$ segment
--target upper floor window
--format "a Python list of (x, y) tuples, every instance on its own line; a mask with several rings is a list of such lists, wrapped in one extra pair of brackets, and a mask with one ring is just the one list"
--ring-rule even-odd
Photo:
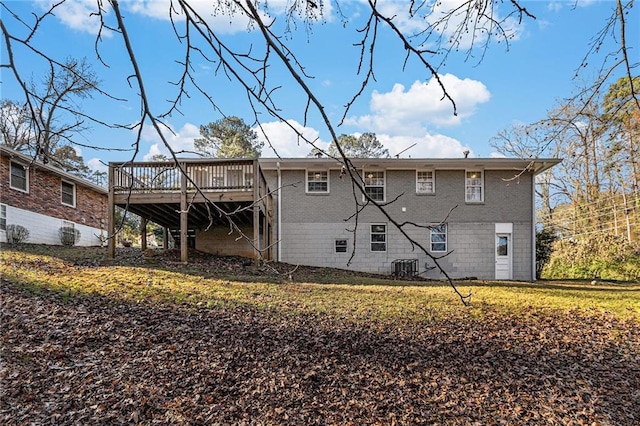
[(435, 193), (435, 180), (433, 171), (416, 171), (416, 193), (421, 194), (430, 194)]
[(483, 171), (466, 171), (465, 187), (465, 191), (466, 195), (465, 200), (467, 202), (484, 202), (484, 186)]
[(6, 232), (6, 205), (2, 204), (0, 204), (0, 230), (5, 230)]
[(386, 224), (375, 224), (371, 226), (371, 232), (370, 236), (371, 250), (373, 252), (385, 252), (387, 249), (386, 243), (387, 241), (386, 228)]
[(62, 204), (74, 207), (76, 206), (76, 188), (75, 184), (66, 181), (62, 181), (61, 186), (61, 200)]
[(363, 174), (364, 176), (364, 188), (367, 195), (374, 201), (385, 201), (385, 171), (367, 171)]
[(28, 192), (28, 168), (22, 164), (11, 161), (10, 164), (10, 187), (21, 191)]
[(430, 232), (431, 250), (433, 252), (447, 252), (447, 225), (445, 224), (432, 225)]
[(329, 180), (328, 171), (307, 171), (307, 184), (306, 188), (308, 193), (329, 193)]

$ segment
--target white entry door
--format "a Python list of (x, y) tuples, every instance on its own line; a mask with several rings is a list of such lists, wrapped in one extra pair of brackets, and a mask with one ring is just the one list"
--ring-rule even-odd
[(512, 258), (511, 235), (506, 233), (502, 234), (496, 234), (496, 249), (495, 272), (495, 279), (500, 280), (508, 280), (512, 279)]

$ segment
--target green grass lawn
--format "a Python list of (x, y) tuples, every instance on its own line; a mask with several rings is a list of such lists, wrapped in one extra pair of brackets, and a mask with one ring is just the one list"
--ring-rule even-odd
[(640, 319), (640, 283), (596, 283), (573, 281), (503, 282), (479, 281), (459, 281), (455, 283), (463, 294), (471, 293), (471, 308), (465, 308), (447, 283), (420, 281), (395, 281), (383, 276), (377, 277), (361, 274), (349, 274), (321, 268), (307, 268), (303, 274), (270, 274), (271, 269), (266, 268), (263, 275), (258, 271), (249, 276), (244, 271), (213, 270), (209, 265), (154, 262), (104, 265), (105, 250), (96, 248), (74, 248), (66, 249), (43, 246), (25, 246), (20, 250), (4, 248), (1, 255), (3, 274), (7, 280), (36, 289), (49, 289), (68, 294), (93, 294), (138, 301), (184, 303), (200, 306), (226, 305), (244, 305), (285, 311), (289, 313), (316, 313), (356, 319), (379, 318), (421, 319), (427, 316), (440, 316), (465, 310), (477, 316), (488, 310), (512, 314), (534, 311), (557, 311), (606, 312), (621, 318)]
[(471, 305), (465, 307), (447, 283), (392, 280), (386, 277), (327, 269), (275, 264), (257, 266), (244, 260), (194, 254), (189, 264), (179, 263), (175, 252), (146, 258), (136, 249), (120, 249), (115, 260), (105, 259), (105, 249), (34, 246), (3, 247), (0, 256), (0, 355), (3, 361), (0, 371), (0, 424), (241, 424), (370, 425), (417, 424), (442, 425), (544, 424), (635, 425), (640, 417), (640, 285), (636, 283), (596, 283), (572, 281), (516, 282), (456, 281), (461, 293), (472, 292)]

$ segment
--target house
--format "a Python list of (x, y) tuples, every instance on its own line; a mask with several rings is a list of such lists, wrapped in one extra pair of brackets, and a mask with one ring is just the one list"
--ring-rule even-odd
[[(329, 158), (274, 159), (264, 158), (257, 160), (203, 159), (148, 163), (110, 163), (110, 213), (118, 205), (159, 224), (175, 235), (180, 243), (183, 262), (187, 260), (189, 247), (216, 254), (238, 255), (312, 266), (333, 267), (385, 274), (408, 273), (436, 279), (443, 278), (431, 256), (435, 257), (451, 278), (475, 277), (481, 279), (535, 280), (535, 176), (558, 163), (558, 159), (459, 158), (455, 159), (352, 159), (366, 192), (375, 201), (357, 210), (356, 201), (364, 201), (364, 196), (354, 188), (341, 163)], [(404, 235), (393, 222), (407, 224), (401, 227)], [(407, 235), (425, 250), (408, 241)], [(375, 204), (384, 205), (385, 213)], [(109, 254), (115, 255), (113, 243)]]
[(418, 159), (353, 159), (352, 163), (360, 174), (365, 191), (378, 203), (384, 204), (388, 217), (376, 206), (368, 205), (358, 213), (356, 226), (356, 199), (363, 200), (362, 194), (354, 194), (351, 181), (343, 173), (342, 164), (328, 158), (299, 158), (295, 159), (261, 159), (260, 163), (271, 189), (275, 187), (277, 259), (287, 263), (342, 268), (385, 274), (403, 272), (436, 279), (444, 278), (430, 257), (418, 247), (410, 243), (392, 222), (407, 223), (401, 228), (437, 260), (452, 278), (474, 277), (480, 279), (535, 280), (535, 175), (559, 163), (559, 159), (535, 159), (527, 160), (500, 158)]
[(35, 160), (29, 156), (0, 145), (0, 242), (6, 242), (6, 229), (8, 225), (21, 225), (29, 231), (28, 243), (60, 245), (59, 228), (64, 227), (72, 227), (80, 232), (80, 238), (76, 245), (87, 246), (101, 245), (106, 233), (105, 229), (108, 200), (106, 189), (64, 171)]

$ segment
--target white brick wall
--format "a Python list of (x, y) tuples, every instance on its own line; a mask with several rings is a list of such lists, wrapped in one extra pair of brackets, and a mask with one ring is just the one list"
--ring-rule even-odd
[[(6, 225), (23, 225), (30, 233), (27, 243), (36, 244), (41, 244), (60, 245), (60, 239), (58, 235), (58, 230), (63, 224), (63, 220), (6, 205)], [(82, 246), (97, 246), (101, 245), (100, 235), (106, 236), (106, 232), (99, 229), (76, 223), (73, 226), (80, 231), (81, 235), (80, 241), (75, 245)], [(6, 242), (6, 231), (0, 231), (0, 242)]]
[[(352, 223), (288, 223), (283, 226), (282, 239), (282, 261), (297, 264), (334, 267), (367, 272), (390, 274), (392, 262), (397, 259), (417, 259), (421, 276), (434, 279), (440, 279), (444, 277), (437, 268), (425, 272), (425, 262), (433, 267), (433, 261), (418, 248), (413, 249), (404, 236), (391, 225), (387, 223), (387, 252), (370, 252), (370, 223), (360, 223), (356, 237), (356, 252), (351, 264), (347, 265), (353, 246), (354, 234), (345, 229), (351, 227)], [(450, 223), (448, 229), (448, 249), (453, 252), (437, 261), (452, 278), (476, 277), (480, 279), (493, 279), (495, 275), (495, 223)], [(513, 280), (528, 280), (531, 276), (531, 249), (529, 223), (515, 223), (513, 229)], [(430, 232), (423, 228), (408, 227), (405, 231), (429, 251), (430, 245)], [(348, 253), (335, 253), (334, 247), (335, 239), (348, 239)], [(438, 257), (444, 253), (432, 253)]]

